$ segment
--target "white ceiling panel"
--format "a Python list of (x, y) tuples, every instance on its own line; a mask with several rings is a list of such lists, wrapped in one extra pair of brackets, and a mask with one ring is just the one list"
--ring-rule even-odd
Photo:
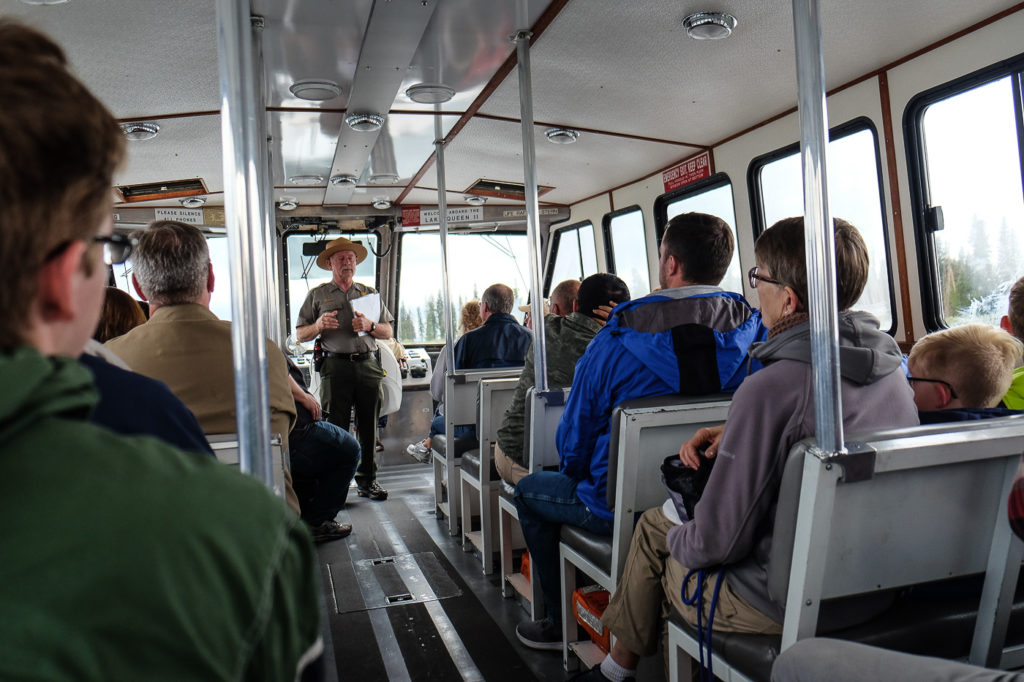
[[(536, 126), (534, 132), (538, 184), (556, 187), (540, 197), (542, 201), (563, 204), (572, 203), (598, 191), (632, 181), (652, 171), (694, 154), (699, 150), (678, 145), (640, 141), (605, 135), (584, 134), (572, 145), (558, 145), (548, 142), (544, 136), (544, 128)], [(523, 183), (521, 124), (474, 117), (446, 149), (446, 181), (449, 188), (461, 191), (480, 178)], [(436, 167), (432, 166), (420, 181), (420, 186), (436, 186)]]
[(118, 118), (143, 118), (174, 113), (219, 110), (219, 85), (214, 6), (209, 0), (184, 0), (117, 2), (110, 0), (78, 0), (54, 6), (26, 5), (16, 0), (0, 0), (0, 9), (4, 16), (16, 17), (46, 32), (64, 48), (75, 71)]
[[(423, 205), (436, 206), (438, 202), (437, 190), (423, 187), (412, 188), (403, 201), (403, 206), (416, 205)], [(465, 194), (460, 191), (446, 191), (448, 206), (470, 206), (465, 200)], [(524, 202), (513, 200), (488, 197), (485, 205), (517, 205), (521, 206)]]
[[(795, 105), (796, 86), (791, 3), (786, 0), (769, 0), (759, 3), (724, 0), (712, 9), (733, 13), (739, 20), (733, 36), (723, 41), (696, 41), (688, 38), (680, 21), (691, 12), (709, 9), (697, 0), (646, 0), (642, 2), (597, 3), (578, 1), (569, 3), (531, 50), (534, 115), (537, 120), (709, 145)], [(821, 0), (823, 39), (829, 88), (843, 84), (1013, 5), (1008, 0), (901, 0), (897, 2), (849, 2), (845, 0)], [(518, 78), (513, 71), (481, 109), (483, 113), (519, 117)], [(913, 37), (908, 39), (908, 27), (913, 27)]]
[(223, 191), (223, 177), (219, 115), (156, 120), (161, 127), (159, 134), (151, 140), (139, 141), (129, 141), (126, 145), (126, 162), (115, 175), (115, 184), (119, 185), (201, 178), (210, 192)]

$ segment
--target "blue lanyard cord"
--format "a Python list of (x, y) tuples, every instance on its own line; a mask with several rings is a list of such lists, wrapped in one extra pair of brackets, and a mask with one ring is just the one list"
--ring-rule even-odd
[[(710, 605), (706, 634), (703, 627), (703, 600), (705, 572), (703, 569), (691, 569), (685, 577), (681, 590), (682, 601), (687, 605), (696, 607), (697, 613), (697, 636), (702, 682), (713, 682), (712, 644), (713, 622), (721, 585), (726, 571), (722, 568), (717, 575)], [(686, 594), (686, 589), (693, 574), (697, 574), (697, 582), (695, 591), (689, 598)], [(704, 655), (705, 646), (707, 650), (707, 662), (705, 666)]]

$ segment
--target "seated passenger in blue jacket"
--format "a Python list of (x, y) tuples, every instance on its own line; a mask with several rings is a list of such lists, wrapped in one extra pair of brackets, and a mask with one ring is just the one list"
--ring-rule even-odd
[(560, 649), (562, 642), (558, 558), (560, 524), (569, 523), (596, 534), (611, 535), (613, 514), (606, 502), (610, 414), (617, 403), (634, 398), (674, 394), (701, 395), (735, 390), (747, 373), (746, 351), (752, 342), (763, 340), (766, 332), (759, 314), (739, 294), (723, 291), (718, 287), (733, 257), (734, 241), (730, 227), (718, 217), (699, 213), (688, 213), (673, 218), (666, 227), (659, 251), (660, 292), (616, 306), (577, 364), (572, 387), (557, 433), (560, 472), (536, 472), (518, 482), (515, 498), (523, 533), (531, 554), (531, 571), (541, 582), (548, 618), (521, 623), (517, 628), (518, 639), (527, 646), (540, 649)]
[[(721, 631), (780, 634), (784, 607), (769, 596), (767, 578), (775, 511), (785, 463), (792, 446), (815, 432), (803, 217), (783, 219), (762, 234), (755, 245), (756, 267), (749, 271), (750, 286), (757, 291), (764, 323), (770, 330), (768, 341), (751, 347), (750, 356), (766, 366), (744, 382), (735, 393), (725, 426), (701, 429), (681, 448), (680, 457), (692, 466), (699, 464), (698, 447), (707, 446), (705, 457), (715, 457), (715, 465), (691, 521), (678, 525), (669, 520), (659, 506), (644, 513), (634, 531), (625, 569), (601, 621), (617, 638), (610, 654), (583, 679), (602, 680), (634, 676), (639, 656), (655, 654), (666, 615), (675, 607), (689, 623), (708, 623), (712, 603), (717, 603), (711, 628)], [(841, 396), (844, 427), (849, 431), (905, 427), (919, 423), (911, 392), (901, 368), (902, 355), (896, 342), (881, 330), (872, 314), (849, 311), (861, 296), (869, 273), (868, 250), (859, 232), (846, 221), (835, 220), (835, 238)], [(684, 582), (686, 594), (703, 597), (692, 607), (680, 598)], [(702, 584), (695, 569), (705, 572)]]
[(500, 283), (491, 285), (483, 292), (480, 302), (480, 313), (483, 325), (463, 335), (456, 344), (454, 352), (455, 369), (474, 369), (516, 367), (524, 365), (525, 354), (532, 341), (532, 334), (510, 314), (514, 303), (514, 293), (510, 287)]
[(1014, 369), (1021, 361), (1024, 344), (1006, 331), (985, 324), (968, 324), (932, 333), (922, 338), (913, 346), (908, 360), (909, 380), (914, 392), (914, 400), (919, 410), (922, 424), (993, 417), (1018, 412), (998, 407), (1013, 379)]

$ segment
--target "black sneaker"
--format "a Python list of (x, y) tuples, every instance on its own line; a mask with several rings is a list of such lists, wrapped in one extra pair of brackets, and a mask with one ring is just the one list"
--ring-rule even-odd
[(386, 500), (388, 497), (388, 491), (384, 489), (375, 481), (368, 486), (369, 487), (357, 486), (357, 493), (359, 497), (368, 497), (372, 500)]
[(310, 529), (315, 543), (320, 543), (343, 538), (348, 536), (352, 531), (352, 525), (348, 523), (342, 523), (332, 520), (327, 520), (315, 526), (311, 526)]
[(550, 618), (539, 620), (522, 622), (516, 626), (516, 634), (521, 643), (530, 648), (541, 650), (561, 650), (563, 644), (561, 624), (555, 624)]
[[(608, 677), (605, 676), (601, 670), (600, 663), (592, 668), (573, 677), (569, 678), (569, 682), (610, 682)], [(623, 682), (635, 682), (635, 677), (626, 677)]]

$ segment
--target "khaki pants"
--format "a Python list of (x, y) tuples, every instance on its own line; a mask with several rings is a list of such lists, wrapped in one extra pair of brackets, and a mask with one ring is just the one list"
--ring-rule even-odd
[(494, 462), (499, 475), (503, 480), (512, 485), (516, 485), (522, 478), (529, 474), (529, 471), (504, 454), (499, 445), (494, 443)]
[[(678, 610), (689, 623), (697, 624), (697, 608), (684, 604), (681, 595), (681, 586), (689, 570), (671, 556), (667, 547), (666, 534), (673, 526), (658, 506), (644, 513), (634, 531), (624, 572), (608, 606), (602, 617), (602, 622), (626, 648), (638, 655), (648, 656), (656, 653), (658, 642), (672, 606)], [(720, 589), (714, 620), (714, 630), (767, 634), (781, 634), (781, 625), (764, 615), (733, 591), (725, 578)], [(705, 576), (702, 622), (706, 624), (717, 573)], [(696, 587), (696, 574), (688, 586), (688, 596)]]

